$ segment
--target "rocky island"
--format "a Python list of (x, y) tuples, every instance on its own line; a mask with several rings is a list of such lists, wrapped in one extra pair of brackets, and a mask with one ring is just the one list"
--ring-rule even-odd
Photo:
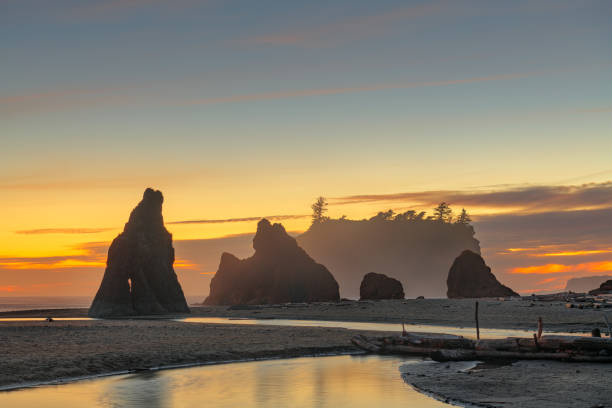
[(256, 234), (253, 239), (254, 256), (241, 260), (228, 253), (223, 253), (218, 270), (210, 283), (210, 293), (204, 302), (205, 305), (269, 304), (292, 302), (338, 301), (340, 297), (338, 284), (327, 268), (316, 262), (299, 246), (294, 238), (288, 234), (280, 223), (271, 224), (266, 218), (258, 222)]
[(113, 241), (108, 251), (107, 266), (101, 284), (88, 313), (92, 317), (99, 317), (180, 313), (189, 313), (189, 308), (173, 266), (175, 257), (171, 234), (165, 229), (162, 213), (163, 196), (161, 192), (147, 188), (140, 203), (134, 208), (122, 232)]

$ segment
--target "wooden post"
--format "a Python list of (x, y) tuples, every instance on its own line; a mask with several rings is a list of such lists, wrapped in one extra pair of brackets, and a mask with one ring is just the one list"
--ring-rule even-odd
[(402, 336), (406, 336), (407, 335), (407, 331), (406, 333), (404, 322), (402, 322)]
[(475, 316), (476, 328), (477, 340), (480, 340), (479, 323), (478, 313), (479, 303), (477, 300), (475, 303)]
[(541, 317), (539, 317), (538, 320), (538, 326), (537, 339), (540, 339), (542, 335), (543, 329), (543, 322)]
[(609, 321), (608, 320), (607, 314), (604, 311), (604, 317), (608, 330), (608, 336), (612, 338), (612, 332)]

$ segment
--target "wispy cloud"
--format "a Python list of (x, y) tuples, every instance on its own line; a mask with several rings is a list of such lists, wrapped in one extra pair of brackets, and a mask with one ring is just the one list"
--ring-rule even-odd
[(300, 219), (310, 217), (310, 215), (272, 215), (274, 216), (252, 217), (235, 218), (219, 219), (208, 219), (186, 220), (168, 222), (165, 224), (215, 224), (224, 223), (247, 222), (258, 221), (264, 218), (273, 221), (280, 221), (294, 219)]
[(45, 234), (93, 234), (108, 231), (113, 229), (111, 228), (46, 228), (42, 229), (37, 229), (23, 230), (15, 231), (15, 233), (20, 234), (32, 235)]
[(538, 72), (512, 73), (467, 78), (429, 81), (380, 83), (359, 85), (348, 87), (333, 87), (267, 92), (210, 97), (189, 99), (183, 98), (172, 99), (168, 97), (167, 93), (155, 93), (150, 90), (140, 95), (135, 90), (128, 94), (120, 90), (110, 92), (106, 90), (85, 90), (81, 93), (77, 90), (48, 92), (36, 94), (0, 96), (0, 114), (11, 115), (34, 113), (100, 106), (140, 106), (144, 105), (175, 106), (211, 105), (297, 98), (392, 90), (397, 90), (428, 87), (440, 87), (476, 83), (512, 80), (544, 75), (552, 73), (548, 71), (536, 71)]
[(350, 93), (405, 89), (425, 87), (436, 87), (474, 83), (483, 82), (500, 81), (526, 78), (546, 74), (543, 72), (528, 72), (526, 73), (519, 73), (501, 74), (488, 76), (458, 79), (434, 81), (385, 83), (348, 87), (326, 88), (312, 89), (246, 94), (230, 96), (197, 99), (181, 101), (177, 101), (172, 105), (203, 105), (229, 103), (281, 99), (314, 96), (334, 95)]
[(467, 191), (445, 190), (381, 194), (364, 194), (340, 197), (332, 199), (332, 204), (341, 205), (362, 203), (389, 202), (400, 202), (421, 207), (432, 207), (443, 201), (459, 206), (479, 208), (488, 208), (507, 209), (516, 212), (530, 213), (584, 209), (595, 209), (612, 208), (612, 181), (601, 183), (593, 183), (571, 186), (532, 186), (514, 187), (497, 190), (479, 191)]
[(243, 39), (239, 41), (247, 44), (270, 45), (328, 46), (343, 41), (354, 40), (367, 36), (380, 35), (389, 29), (393, 24), (413, 19), (420, 19), (441, 14), (450, 11), (451, 3), (447, 2), (436, 2), (432, 3), (399, 8), (373, 14), (357, 16), (325, 24), (254, 36)]

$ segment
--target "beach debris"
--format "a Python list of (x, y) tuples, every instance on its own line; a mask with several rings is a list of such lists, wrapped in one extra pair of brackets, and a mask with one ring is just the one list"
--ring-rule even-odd
[(352, 338), (352, 343), (356, 346), (371, 353), (384, 354), (411, 355), (428, 357), (436, 361), (469, 361), (473, 360), (492, 361), (531, 360), (553, 360), (571, 362), (587, 362), (612, 363), (612, 342), (606, 339), (594, 337), (550, 335), (544, 335), (539, 338), (534, 332), (533, 338), (510, 337), (502, 339), (485, 339), (475, 340), (448, 334), (408, 333), (401, 336), (369, 337), (359, 335)]
[(165, 229), (162, 213), (163, 196), (161, 192), (147, 188), (140, 203), (133, 209), (123, 231), (113, 241), (108, 251), (107, 266), (101, 284), (88, 313), (92, 317), (99, 317), (177, 313), (189, 313), (189, 308), (176, 274), (173, 268), (175, 257), (171, 234)]
[(502, 285), (491, 272), (491, 268), (486, 265), (484, 259), (478, 254), (469, 250), (465, 250), (455, 259), (449, 271), (447, 282), (447, 297), (450, 299), (467, 298), (504, 297), (521, 296), (506, 286)]
[(477, 339), (480, 339), (479, 320), (478, 311), (479, 306), (479, 302), (477, 300), (475, 303), (475, 315), (476, 329)]
[(45, 321), (48, 322), (54, 322), (54, 319), (51, 317), (46, 317)]

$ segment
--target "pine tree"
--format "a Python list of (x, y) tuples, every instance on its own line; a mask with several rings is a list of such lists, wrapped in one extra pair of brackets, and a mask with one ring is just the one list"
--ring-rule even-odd
[(325, 198), (321, 196), (317, 200), (311, 207), (313, 211), (312, 218), (312, 224), (323, 222), (326, 218), (324, 214), (327, 210), (327, 206), (328, 204)]

